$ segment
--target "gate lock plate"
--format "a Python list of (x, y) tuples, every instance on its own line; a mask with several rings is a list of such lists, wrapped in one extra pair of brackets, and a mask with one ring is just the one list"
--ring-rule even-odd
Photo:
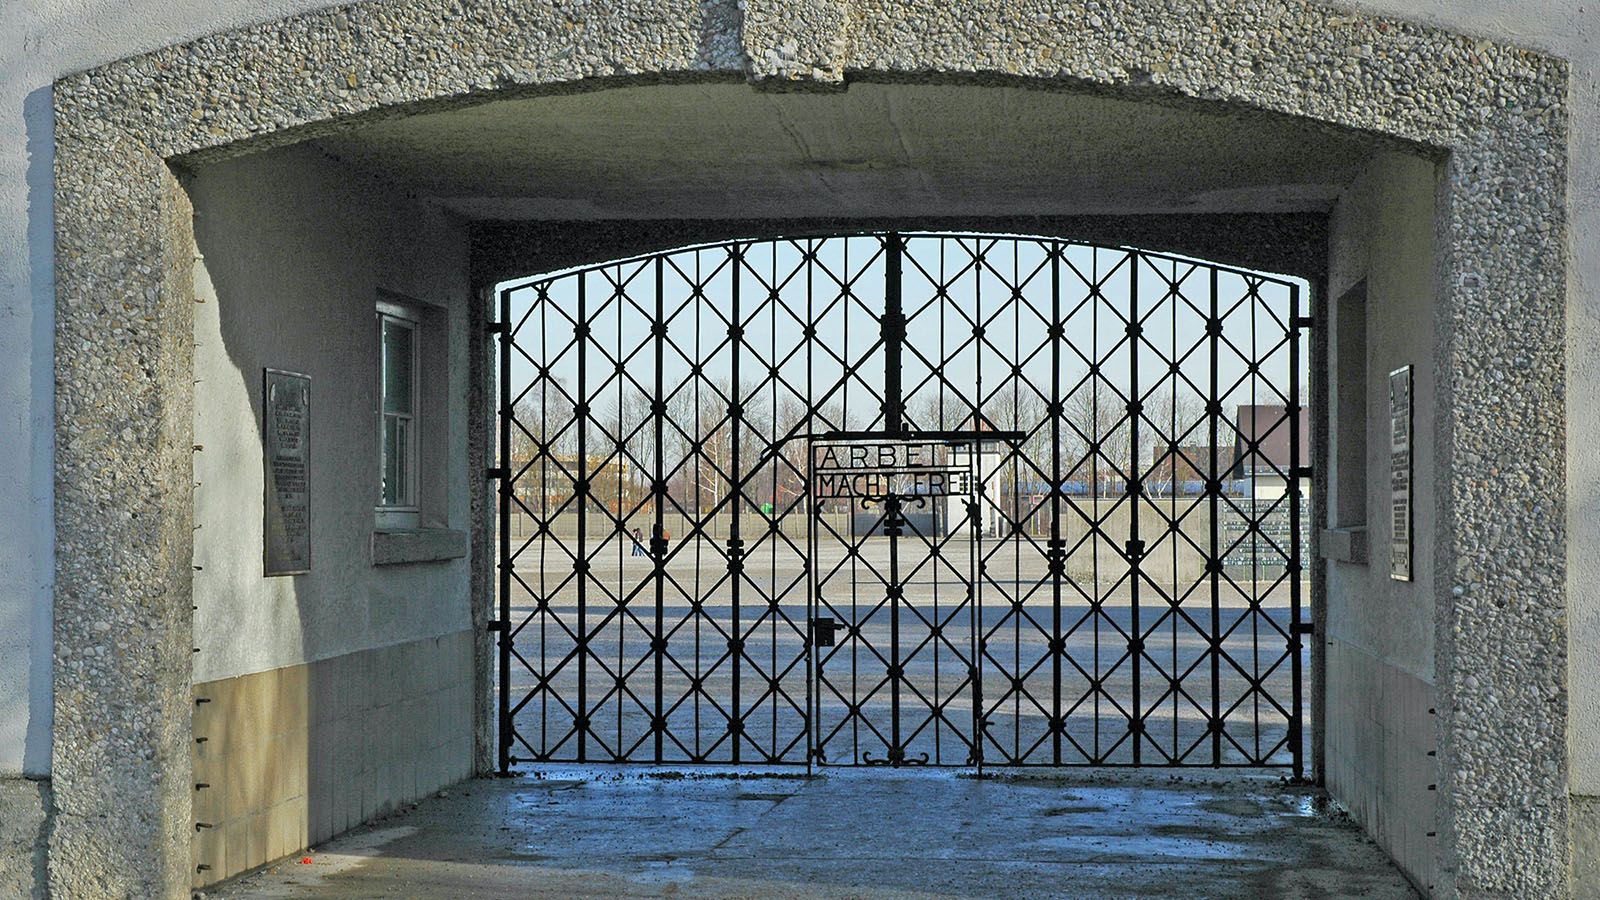
[(811, 626), (814, 646), (822, 648), (835, 646), (836, 630), (840, 625), (833, 617), (816, 617), (812, 619)]

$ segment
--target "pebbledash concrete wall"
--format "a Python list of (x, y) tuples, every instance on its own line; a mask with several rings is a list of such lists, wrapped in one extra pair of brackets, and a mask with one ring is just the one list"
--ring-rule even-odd
[[(1192, 3), (1071, 9), (1038, 2), (906, 8), (894, 3), (665, 3), (565, 12), (530, 4), (373, 3), (257, 28), (50, 84), (54, 78), (186, 38), (324, 4), (176, 2), (11, 5), (0, 11), (0, 82), (7, 117), (0, 125), (0, 297), (9, 325), (0, 337), (0, 387), (17, 415), (0, 422), (0, 448), (19, 461), (0, 484), (4, 508), (29, 511), (0, 522), (0, 578), (28, 588), (0, 598), (5, 635), (30, 634), (30, 653), (0, 652), (1, 765), (54, 777), (53, 886), (61, 895), (179, 895), (189, 880), (193, 798), (173, 788), (190, 783), (191, 508), (193, 239), (187, 198), (165, 160), (246, 140), (287, 141), (341, 126), (331, 120), (422, 100), (477, 102), (493, 91), (622, 76), (721, 74), (832, 87), (843, 77), (1001, 77), (1169, 103), (1230, 103), (1304, 116), (1449, 151), (1441, 175), (1438, 246), (1448, 252), (1435, 300), (1439, 483), (1434, 685), (1439, 699), (1439, 893), (1551, 894), (1567, 890), (1568, 739), (1574, 790), (1595, 793), (1594, 654), (1573, 654), (1574, 715), (1569, 733), (1565, 601), (1571, 594), (1579, 646), (1594, 646), (1592, 589), (1566, 579), (1599, 557), (1591, 454), (1569, 453), (1562, 346), (1568, 321), (1579, 349), (1593, 345), (1595, 249), (1579, 243), (1568, 285), (1566, 150), (1574, 150), (1575, 235), (1595, 234), (1596, 109), (1593, 19), (1572, 0), (1546, 6), (1441, 0), (1388, 10), (1475, 33), (1471, 39), (1311, 4)], [(1600, 369), (1573, 353), (1572, 446), (1596, 446)], [(1514, 499), (1475, 474), (1487, 458), (1528, 488)], [(1515, 50), (1494, 39), (1539, 45), (1577, 68)], [(1579, 489), (1568, 508), (1563, 457)], [(53, 596), (53, 656), (43, 654)], [(7, 855), (8, 872), (37, 858)]]
[[(1321, 525), (1351, 529), (1357, 548), (1365, 540), (1367, 553), (1327, 553), (1326, 600), (1325, 770), (1327, 785), (1418, 886), (1430, 891), (1437, 883), (1438, 780), (1435, 675), (1435, 549), (1439, 519), (1435, 451), (1437, 418), (1435, 308), (1439, 274), (1436, 228), (1437, 165), (1425, 160), (1392, 155), (1381, 157), (1339, 198), (1331, 217), (1325, 331), (1337, 367), (1328, 404), (1330, 484), (1335, 497), (1347, 489), (1364, 498), (1365, 515), (1340, 520), (1340, 503), (1325, 503)], [(1389, 373), (1407, 364), (1413, 368), (1414, 574), (1409, 583), (1390, 579), (1391, 515)], [(1351, 451), (1364, 457), (1364, 468), (1341, 464), (1345, 443), (1362, 439), (1366, 442)], [(1364, 284), (1364, 315), (1340, 300)], [(1364, 428), (1340, 416), (1353, 407), (1364, 420)]]
[[(1575, 842), (1574, 865), (1591, 873), (1589, 884), (1600, 885), (1600, 656), (1591, 648), (1600, 647), (1600, 451), (1600, 345), (1600, 9), (1585, 0), (1353, 0), (1352, 7), (1387, 15), (1404, 16), (1481, 37), (1504, 40), (1545, 51), (1570, 61), (1567, 197), (1569, 201), (1569, 264), (1566, 327), (1568, 451), (1565, 462), (1568, 482), (1566, 576), (1570, 645), (1570, 717), (1569, 740), (1574, 838), (1586, 835), (1581, 849)], [(1503, 328), (1518, 327), (1509, 318)], [(1600, 895), (1599, 885), (1589, 894)]]
[[(451, 216), (307, 146), (196, 167), (185, 183), (195, 220), (194, 405), (194, 636), (195, 756), (196, 886), (203, 886), (297, 850), (473, 772), (473, 648), (467, 544), (469, 526), (468, 417), (468, 369), (469, 294), (465, 227)], [(375, 531), (379, 346), (376, 303), (408, 297), (421, 320), (421, 533)], [(311, 376), (309, 485), (313, 556), (310, 574), (263, 577), (262, 371), (265, 366)]]
[(197, 36), (329, 5), (329, 0), (73, 0), (0, 3), (0, 453), (7, 461), (0, 475), (0, 590), (0, 896), (21, 897), (44, 885), (44, 849), (48, 836), (53, 706), (52, 615), (55, 574), (54, 494), (55, 400), (54, 119), (51, 85), (64, 75)]
[[(1568, 175), (1566, 181), (1569, 263), (1565, 326), (1567, 390), (1564, 399), (1567, 415), (1565, 592), (1567, 608), (1569, 714), (1567, 736), (1570, 779), (1571, 851), (1574, 896), (1600, 896), (1600, 652), (1600, 543), (1600, 349), (1600, 10), (1586, 0), (1352, 0), (1350, 6), (1366, 11), (1415, 19), (1488, 39), (1503, 39), (1569, 60)], [(1508, 330), (1522, 327), (1507, 310), (1500, 326)], [(1515, 615), (1519, 607), (1512, 603), (1502, 614)], [(1485, 456), (1484, 463), (1494, 466), (1501, 460)], [(1486, 379), (1491, 373), (1478, 371), (1475, 376)]]
[(329, 0), (180, 0), (130, 3), (112, 0), (67, 3), (45, 0), (0, 5), (0, 320), (0, 447), (9, 463), (0, 474), (0, 579), (9, 587), (0, 597), (0, 777), (47, 776), (50, 766), (50, 643), (53, 572), (54, 269), (53, 196), (54, 127), (51, 95), (53, 82), (63, 75), (189, 38), (327, 5)]

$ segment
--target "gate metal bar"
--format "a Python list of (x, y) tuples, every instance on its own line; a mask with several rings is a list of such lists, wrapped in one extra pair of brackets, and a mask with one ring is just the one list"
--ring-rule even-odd
[[(1303, 776), (1303, 549), (1301, 359), (1300, 285), (1290, 281), (1145, 251), (1005, 236), (883, 233), (724, 243), (548, 276), (499, 291), (499, 618), (500, 766), (523, 762), (596, 758), (611, 761), (743, 762), (748, 748), (763, 762), (812, 764), (822, 751), (811, 629), (817, 610), (819, 524), (809, 478), (781, 450), (793, 438), (824, 434), (891, 439), (949, 431), (951, 411), (978, 425), (999, 414), (1023, 437), (996, 462), (973, 451), (979, 493), (971, 505), (964, 601), (973, 620), (962, 689), (971, 692), (969, 765), (983, 765), (986, 745), (1006, 765), (1287, 765)], [(955, 565), (951, 536), (908, 536), (902, 500), (887, 498), (888, 543), (890, 748), (904, 761), (901, 713), (909, 697), (928, 702), (905, 668), (927, 648), (902, 646), (902, 627), (933, 627), (933, 756), (951, 711), (942, 694), (940, 564)], [(851, 650), (854, 741), (876, 713), (859, 704), (861, 654), (876, 638), (855, 634)], [(898, 586), (931, 561), (932, 618)], [(651, 523), (647, 570), (622, 555), (631, 525)], [(1178, 511), (1179, 466), (1206, 466), (1197, 496)], [(784, 531), (785, 516), (806, 512), (804, 551)], [(1236, 486), (1280, 478), (1285, 489), (1276, 500)], [(1178, 394), (1204, 396), (1203, 416), (1179, 416)], [(727, 652), (707, 657), (701, 632), (722, 636)], [(851, 583), (857, 581), (868, 546), (851, 550)], [(1181, 554), (1204, 565), (1199, 577), (1180, 575)], [(937, 411), (910, 412), (911, 399), (932, 395)], [(1103, 582), (1102, 544), (1121, 571)], [(1225, 415), (1247, 392), (1249, 420)], [(1286, 463), (1266, 450), (1287, 433)], [(1288, 593), (1284, 622), (1266, 601)], [(1184, 443), (1198, 434), (1209, 443), (1198, 458)], [(1203, 532), (1185, 526), (1197, 509), (1209, 518)], [(694, 502), (679, 502), (684, 478), (693, 479)], [(1165, 549), (1173, 571), (1162, 574), (1155, 550)], [(759, 575), (750, 565), (754, 552), (771, 561)], [(613, 571), (601, 559), (611, 545), (619, 550)], [(669, 599), (689, 610), (668, 622)]]
[[(498, 423), (498, 452), (497, 465), (500, 470), (498, 490), (498, 618), (496, 622), (498, 663), (497, 722), (497, 752), (500, 772), (508, 772), (515, 728), (511, 726), (511, 660), (512, 638), (510, 622), (511, 612), (511, 579), (514, 563), (510, 543), (510, 522), (515, 475), (506, 468), (512, 465), (510, 447), (511, 424), (502, 413)], [(499, 291), (498, 372), (500, 411), (513, 408), (511, 396), (511, 290)]]
[[(1052, 592), (1052, 635), (1050, 649), (1052, 672), (1052, 718), (1051, 722), (1052, 762), (1059, 766), (1062, 762), (1062, 740), (1066, 730), (1063, 709), (1062, 683), (1065, 642), (1062, 637), (1063, 582), (1066, 576), (1065, 540), (1062, 532), (1061, 491), (1053, 488), (1050, 492), (1049, 572)], [(1051, 446), (1060, 450), (1062, 438), (1061, 426), (1064, 416), (1061, 395), (1062, 343), (1063, 339), (1060, 279), (1061, 247), (1059, 242), (1052, 241), (1050, 247), (1051, 289), (1050, 343), (1051, 361), (1050, 371), (1051, 379), (1048, 413), (1051, 431)], [(1050, 484), (1059, 485), (1063, 482), (1061, 453), (1051, 453)]]
[[(1220, 470), (1218, 438), (1222, 405), (1218, 399), (1220, 387), (1218, 365), (1220, 329), (1211, 327), (1211, 323), (1219, 322), (1217, 293), (1218, 273), (1214, 268), (1210, 273), (1210, 300), (1207, 333), (1210, 351), (1207, 414), (1209, 433), (1209, 473), (1214, 479)], [(1217, 725), (1221, 720), (1221, 692), (1220, 685), (1222, 652), (1220, 644), (1213, 641), (1208, 653), (1211, 671), (1211, 712), (1212, 764), (1220, 764), (1222, 752), (1222, 730)], [(1221, 633), (1221, 561), (1213, 558), (1208, 564), (1211, 607), (1210, 632), (1213, 636)], [(1219, 545), (1219, 512), (1220, 492), (1208, 485), (1209, 527), (1209, 546), (1214, 552)]]
[(1125, 547), (1131, 600), (1129, 655), (1131, 659), (1131, 696), (1129, 726), (1133, 766), (1141, 765), (1145, 720), (1142, 693), (1142, 673), (1144, 658), (1144, 633), (1141, 626), (1140, 605), (1141, 573), (1143, 543), (1140, 539), (1140, 484), (1138, 475), (1142, 468), (1139, 456), (1139, 424), (1140, 412), (1139, 356), (1136, 343), (1140, 336), (1139, 297), (1139, 264), (1133, 259), (1129, 273), (1130, 283), (1125, 333), (1134, 351), (1129, 354), (1129, 392), (1126, 407), (1130, 431), (1129, 450), (1130, 454), (1127, 489), (1134, 499), (1130, 506), (1130, 519), (1128, 537)]
[[(737, 636), (743, 635), (741, 616), (741, 590), (743, 579), (743, 544), (740, 531), (742, 503), (734, 502), (731, 506), (730, 534), (727, 541), (728, 555), (728, 573), (730, 578), (731, 632)], [(734, 352), (731, 359), (731, 389), (733, 394), (731, 404), (732, 453), (731, 472), (740, 472), (740, 437), (743, 418), (740, 414), (741, 370), (742, 353)], [(735, 278), (730, 287), (730, 336), (737, 340), (742, 339), (742, 315), (740, 303), (740, 279)], [(740, 681), (742, 653), (733, 652), (731, 662), (731, 680), (732, 708), (737, 711), (743, 710)], [(741, 760), (742, 741), (735, 736), (731, 748), (731, 761), (738, 764)], [(729, 251), (736, 265), (742, 264), (742, 256), (736, 246)]]
[[(1302, 780), (1306, 775), (1303, 748), (1302, 620), (1302, 539), (1299, 526), (1301, 519), (1301, 493), (1297, 488), (1288, 492), (1291, 524), (1288, 568), (1291, 597), (1291, 618), (1289, 642), (1292, 677), (1291, 699), (1292, 709), (1290, 730), (1288, 736), (1295, 777)], [(1291, 285), (1290, 290), (1289, 348), (1291, 386), (1288, 406), (1290, 480), (1297, 486), (1302, 477), (1299, 410), (1300, 406), (1299, 379), (1300, 344), (1299, 335), (1303, 322), (1300, 312), (1299, 285)]]

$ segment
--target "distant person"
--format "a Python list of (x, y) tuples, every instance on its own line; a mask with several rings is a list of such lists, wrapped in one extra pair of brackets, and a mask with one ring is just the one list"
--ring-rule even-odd
[(644, 544), (642, 531), (639, 527), (635, 527), (630, 534), (632, 541), (632, 546), (631, 555), (635, 557), (642, 556), (646, 556), (647, 552)]

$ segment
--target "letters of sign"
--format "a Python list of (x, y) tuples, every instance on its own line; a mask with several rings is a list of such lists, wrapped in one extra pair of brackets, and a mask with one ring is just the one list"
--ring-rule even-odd
[(912, 496), (935, 497), (970, 495), (973, 491), (972, 477), (968, 467), (948, 464), (946, 447), (940, 444), (914, 441), (891, 441), (871, 443), (823, 443), (813, 447), (813, 495), (818, 498), (880, 498), (890, 496)]
[(1412, 487), (1413, 463), (1413, 428), (1412, 367), (1406, 366), (1390, 372), (1389, 389), (1391, 432), (1391, 499), (1392, 533), (1390, 567), (1390, 579), (1410, 582), (1413, 578)]
[(311, 570), (311, 534), (309, 500), (309, 402), (310, 380), (308, 376), (265, 368), (263, 384), (263, 441), (265, 462), (264, 513), (264, 569), (267, 576), (301, 574)]

